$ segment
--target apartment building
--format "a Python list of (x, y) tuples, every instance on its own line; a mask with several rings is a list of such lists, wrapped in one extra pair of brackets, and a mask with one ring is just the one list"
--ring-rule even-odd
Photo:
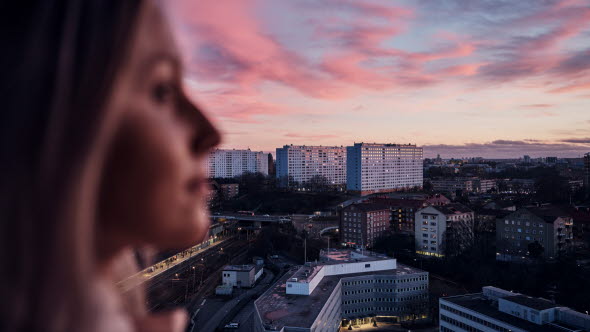
[(546, 259), (553, 259), (562, 254), (569, 252), (573, 247), (573, 221), (571, 216), (567, 213), (556, 207), (551, 205), (536, 207), (527, 207), (521, 208), (501, 219), (497, 219), (496, 230), (497, 259), (506, 261), (527, 259), (530, 255), (528, 245), (537, 241), (543, 248), (542, 257)]
[(426, 256), (438, 257), (442, 257), (448, 254), (455, 255), (461, 252), (467, 248), (472, 244), (473, 238), (474, 220), (475, 218), (474, 211), (459, 203), (452, 203), (444, 206), (428, 206), (417, 211), (415, 215), (415, 243), (416, 253)]
[(210, 152), (208, 160), (207, 175), (210, 178), (232, 178), (241, 175), (246, 172), (257, 173), (268, 175), (268, 157), (266, 153), (262, 152), (254, 152), (249, 149), (245, 150), (237, 150), (217, 149)]
[(485, 193), (494, 188), (496, 188), (496, 180), (488, 179), (482, 179), (475, 177), (471, 177), (467, 178), (463, 177), (458, 177), (456, 178), (452, 178), (434, 179), (430, 180), (434, 191), (446, 193), (455, 193), (458, 191), (465, 193)]
[(470, 294), (439, 298), (439, 331), (444, 332), (559, 332), (590, 331), (590, 316), (556, 304), (546, 299), (532, 297), (494, 287), (489, 286), (483, 287), (481, 293)]
[(428, 272), (398, 264), (395, 259), (368, 251), (361, 251), (341, 249), (321, 250), (319, 262), (293, 268), (288, 272), (255, 301), (255, 331), (292, 331), (303, 332), (338, 331), (340, 327), (364, 324), (382, 320), (397, 322), (425, 319), (428, 313)]
[(347, 169), (346, 182), (348, 191), (362, 195), (383, 192), (390, 192), (410, 188), (421, 188), (423, 185), (423, 148), (415, 145), (387, 144), (367, 143), (357, 143), (346, 148), (347, 152)]
[(346, 154), (346, 148), (341, 146), (303, 146), (286, 145), (276, 149), (276, 176), (281, 186), (285, 187), (295, 185), (305, 187), (312, 179), (320, 177), (326, 180), (326, 185), (344, 187), (346, 180), (346, 171), (347, 167)]
[(391, 210), (386, 205), (374, 203), (356, 203), (343, 208), (341, 212), (340, 229), (341, 242), (346, 246), (369, 248), (374, 246), (376, 240), (384, 234), (390, 228)]
[(590, 152), (584, 155), (584, 185), (586, 189), (586, 197), (590, 197)]
[(391, 213), (390, 226), (392, 230), (397, 233), (414, 234), (415, 228), (415, 214), (419, 209), (429, 205), (442, 206), (449, 204), (451, 201), (443, 195), (437, 194), (423, 197), (395, 198), (390, 198), (386, 196), (369, 197), (368, 202), (370, 202), (385, 205), (390, 209)]

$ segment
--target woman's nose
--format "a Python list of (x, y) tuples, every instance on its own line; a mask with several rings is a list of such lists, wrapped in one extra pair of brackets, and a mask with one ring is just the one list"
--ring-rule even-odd
[(196, 155), (205, 153), (221, 143), (221, 134), (199, 108), (195, 105), (185, 96), (183, 96), (181, 106), (193, 131), (189, 141), (191, 152)]

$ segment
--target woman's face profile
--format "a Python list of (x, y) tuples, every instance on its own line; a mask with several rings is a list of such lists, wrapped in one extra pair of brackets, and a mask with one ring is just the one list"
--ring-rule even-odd
[(207, 184), (205, 170), (205, 159), (210, 149), (219, 143), (220, 137), (218, 132), (196, 106), (189, 101), (182, 90), (182, 74), (179, 57), (168, 26), (159, 8), (148, 0), (141, 10), (129, 54), (118, 73), (108, 105), (109, 111), (115, 114), (113, 122), (113, 138), (109, 145), (102, 177), (99, 201), (99, 245), (104, 250), (115, 247), (151, 244), (161, 249), (185, 247), (201, 241), (207, 233), (209, 224), (206, 205)]

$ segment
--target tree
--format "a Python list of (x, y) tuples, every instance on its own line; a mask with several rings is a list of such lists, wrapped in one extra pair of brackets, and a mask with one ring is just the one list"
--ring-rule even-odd
[(306, 185), (313, 191), (320, 192), (326, 191), (330, 188), (329, 184), (329, 180), (324, 176), (320, 175), (315, 175), (310, 178)]
[(529, 243), (527, 247), (529, 255), (532, 258), (537, 259), (541, 257), (544, 251), (544, 247), (537, 241), (536, 241)]

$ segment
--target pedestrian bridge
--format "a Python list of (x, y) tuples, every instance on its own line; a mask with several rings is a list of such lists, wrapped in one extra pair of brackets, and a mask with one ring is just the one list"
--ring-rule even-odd
[(331, 227), (327, 227), (321, 230), (319, 234), (321, 236), (328, 232), (333, 231), (337, 232), (339, 231), (339, 227), (337, 226), (329, 226)]

